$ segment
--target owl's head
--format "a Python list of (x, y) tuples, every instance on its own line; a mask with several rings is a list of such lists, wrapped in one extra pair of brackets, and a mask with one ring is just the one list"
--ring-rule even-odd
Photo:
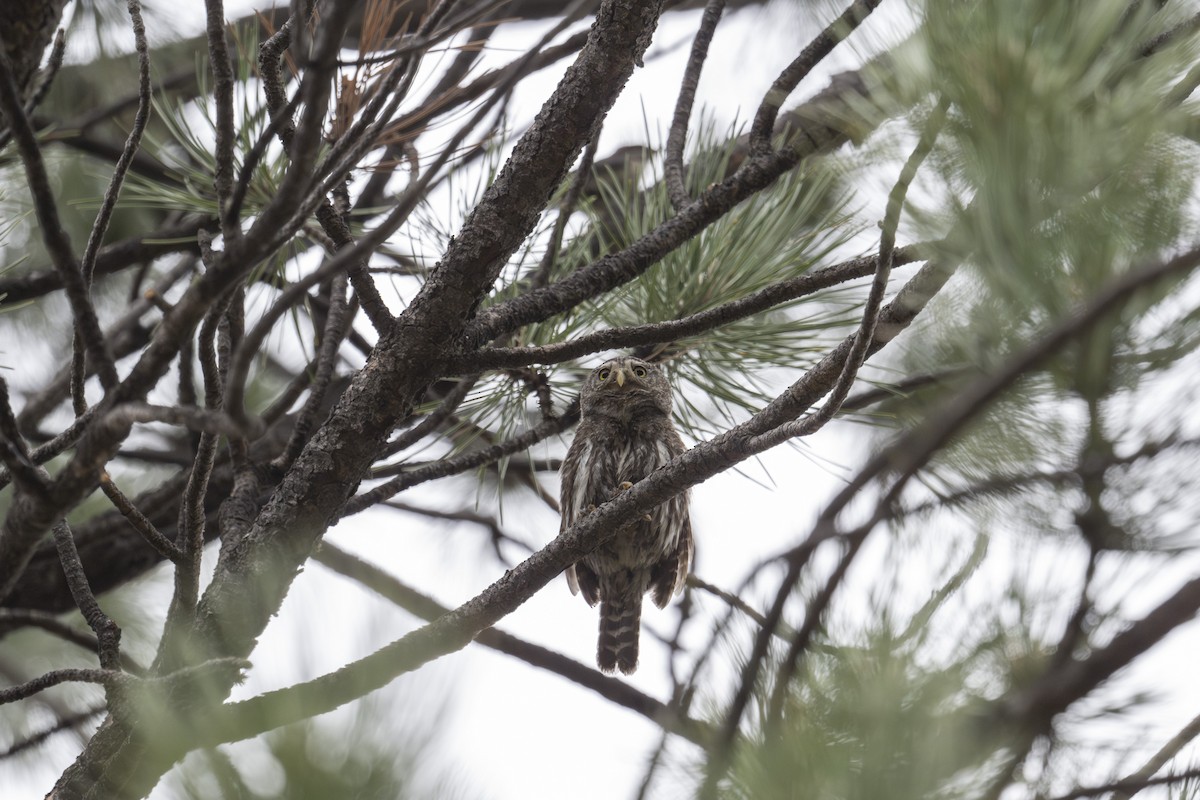
[(657, 411), (669, 416), (671, 411), (671, 398), (669, 385), (665, 376), (659, 366), (633, 357), (621, 357), (607, 362), (594, 369), (585, 382), (581, 392), (581, 409), (583, 414), (597, 413), (612, 416), (627, 416), (634, 411)]

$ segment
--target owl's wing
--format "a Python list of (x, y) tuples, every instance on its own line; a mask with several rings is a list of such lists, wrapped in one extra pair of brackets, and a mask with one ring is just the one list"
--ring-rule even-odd
[(584, 562), (578, 562), (568, 567), (565, 572), (572, 594), (582, 593), (585, 600), (590, 606), (595, 606), (599, 601), (599, 583), (597, 575)]
[(680, 534), (675, 549), (652, 567), (650, 588), (653, 602), (660, 608), (664, 608), (673, 596), (681, 593), (687, 579), (694, 556), (694, 544), (689, 515), (685, 509), (683, 514)]
[[(580, 472), (586, 468), (586, 462), (591, 446), (587, 438), (586, 422), (581, 424), (564, 460), (560, 473), (561, 486), (560, 493), (560, 510), (561, 514), (560, 533), (568, 528), (579, 518), (582, 505), (586, 500), (586, 478)], [(594, 572), (581, 563), (570, 565), (564, 572), (572, 595), (582, 592), (587, 603), (594, 606), (599, 600), (598, 580)]]

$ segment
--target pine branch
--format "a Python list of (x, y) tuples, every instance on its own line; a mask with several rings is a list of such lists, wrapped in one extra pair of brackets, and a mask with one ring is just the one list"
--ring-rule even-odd
[[(478, 644), (522, 660), (535, 667), (552, 672), (595, 692), (606, 699), (642, 715), (672, 732), (703, 746), (710, 734), (703, 723), (689, 718), (677, 707), (665, 704), (640, 692), (628, 684), (551, 650), (525, 641), (494, 627), (481, 632), (475, 640)], [(329, 676), (227, 707), (229, 719), (222, 722), (222, 728), (242, 739), (279, 726), (271, 719), (282, 713), (294, 716), (299, 709), (326, 703), (316, 686), (333, 682), (333, 675), (351, 675), (353, 665)], [(338, 573), (355, 580), (424, 620), (431, 622), (448, 613), (448, 609), (402, 583), (379, 568), (328, 543), (323, 543), (314, 557), (318, 562)], [(254, 732), (244, 729), (246, 722), (259, 730)], [(304, 718), (313, 714), (301, 712)]]
[[(878, 257), (861, 257), (776, 283), (749, 296), (673, 321), (609, 329), (583, 335), (574, 340), (536, 347), (513, 348), (485, 347), (453, 364), (453, 370), (462, 372), (517, 367), (532, 364), (548, 364), (571, 360), (596, 352), (670, 342), (709, 331), (830, 287), (873, 274), (878, 266)], [(915, 245), (895, 251), (893, 265), (907, 264), (920, 259), (923, 245)]]

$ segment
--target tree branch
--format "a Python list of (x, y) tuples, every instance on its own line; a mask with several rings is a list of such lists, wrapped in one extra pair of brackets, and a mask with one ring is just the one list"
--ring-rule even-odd
[[(559, 363), (601, 351), (664, 343), (703, 333), (850, 280), (871, 275), (878, 269), (878, 256), (863, 256), (773, 284), (749, 296), (676, 320), (603, 330), (583, 335), (573, 340), (536, 347), (505, 348), (485, 347), (454, 362), (451, 368), (461, 372), (519, 367), (531, 364)], [(901, 265), (920, 260), (924, 245), (915, 245), (894, 251), (893, 265)]]
[(78, 333), (86, 347), (105, 389), (110, 389), (118, 382), (113, 360), (89, 297), (85, 279), (73, 254), (70, 241), (60, 219), (54, 195), (36, 137), (25, 113), (8, 55), (0, 47), (0, 107), (8, 121), (22, 159), (43, 241), (67, 292)]
[[(531, 665), (557, 674), (649, 719), (653, 722), (703, 747), (711, 734), (704, 723), (688, 718), (677, 706), (665, 704), (637, 690), (626, 683), (551, 650), (526, 641), (495, 628), (489, 628), (480, 632), (475, 641), (483, 646), (520, 659)], [(297, 719), (312, 716), (311, 707), (329, 702), (315, 686), (331, 677), (325, 676), (312, 681), (225, 707), (228, 718), (221, 722), (221, 729), (241, 738), (278, 727), (274, 722), (280, 714), (295, 715), (306, 709)], [(448, 613), (448, 609), (409, 587), (375, 566), (324, 541), (314, 556), (315, 560), (332, 570), (357, 581), (420, 618), (430, 622)], [(354, 664), (333, 674), (349, 675)], [(258, 730), (245, 730), (247, 724)]]
[(702, 68), (707, 56), (710, 44), (725, 7), (725, 0), (707, 0), (700, 26), (695, 36), (680, 88), (667, 140), (664, 161), (664, 180), (672, 206), (678, 212), (692, 201), (684, 183), (683, 152), (695, 96)]

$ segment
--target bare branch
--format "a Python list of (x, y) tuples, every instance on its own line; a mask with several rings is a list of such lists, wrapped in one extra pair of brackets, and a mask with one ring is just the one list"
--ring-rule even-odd
[(29, 736), (25, 739), (15, 742), (0, 754), (0, 759), (8, 758), (40, 745), (56, 733), (78, 727), (95, 717), (105, 712), (107, 707), (104, 703), (64, 717), (57, 721), (54, 725)]
[[(554, 673), (596, 692), (606, 699), (643, 715), (670, 731), (701, 745), (707, 741), (711, 733), (702, 722), (688, 718), (677, 706), (665, 704), (638, 691), (628, 684), (541, 646), (527, 642), (494, 627), (481, 632), (475, 641), (484, 646), (520, 659), (534, 666)], [(431, 622), (449, 611), (426, 596), (415, 591), (380, 569), (328, 543), (323, 543), (314, 557), (318, 562), (341, 574), (354, 579), (422, 619)], [(255, 720), (254, 704), (269, 708), (275, 702), (263, 696), (232, 712), (231, 716), (239, 715), (248, 720)], [(229, 729), (240, 732), (236, 721)], [(319, 698), (313, 697), (311, 702), (320, 702)]]
[(411, 487), (428, 481), (467, 471), (529, 448), (533, 445), (565, 430), (578, 419), (578, 408), (577, 404), (560, 417), (547, 420), (519, 435), (492, 446), (445, 459), (411, 470), (354, 497), (347, 502), (342, 516), (350, 516)]
[[(1152, 780), (1154, 775), (1183, 749), (1187, 745), (1200, 735), (1200, 715), (1197, 715), (1166, 743), (1140, 768), (1121, 781), (1127, 787), (1115, 789), (1111, 800), (1128, 800), (1142, 787), (1151, 785), (1148, 781)], [(1163, 776), (1169, 780), (1176, 776)]]
[[(492, 347), (483, 348), (453, 364), (455, 371), (467, 371), (517, 367), (535, 363), (546, 364), (563, 362), (601, 351), (669, 342), (708, 331), (839, 284), (873, 274), (878, 268), (878, 257), (861, 257), (773, 284), (751, 295), (677, 320), (597, 331), (569, 341), (537, 347), (512, 348)], [(922, 245), (898, 249), (893, 256), (893, 265), (907, 264), (921, 259)]]
[[(948, 103), (943, 99), (938, 104), (919, 141), (903, 167), (896, 183), (889, 194), (882, 230), (878, 260), (859, 329), (855, 335), (838, 379), (825, 402), (819, 411), (801, 421), (791, 423), (784, 428), (798, 436), (814, 433), (835, 416), (848, 396), (860, 369), (874, 341), (884, 294), (895, 258), (895, 235), (907, 191), (920, 165), (931, 151), (946, 117)], [(783, 431), (773, 432), (772, 437), (783, 435)]]
[(70, 240), (62, 224), (38, 143), (23, 108), (8, 55), (0, 47), (0, 108), (8, 122), (22, 159), (45, 246), (66, 289), (79, 335), (85, 345), (106, 391), (118, 382), (113, 359), (99, 326), (95, 311), (88, 296), (86, 282), (72, 251)]
[(54, 527), (54, 540), (68, 585), (77, 606), (97, 638), (97, 651), (101, 667), (106, 670), (116, 670), (120, 668), (120, 653), (119, 646), (121, 631), (115, 622), (103, 612), (93, 594), (82, 566), (71, 529), (63, 520)]
[(228, 214), (233, 183), (235, 133), (233, 101), (234, 78), (226, 36), (223, 0), (205, 0), (209, 64), (214, 78), (214, 95), (216, 114), (215, 124), (216, 140), (214, 184), (217, 197), (218, 216), (222, 222), (222, 232), (228, 241), (235, 239), (242, 233), (236, 219)]
[(1200, 779), (1200, 768), (1194, 768), (1176, 773), (1157, 777), (1129, 778), (1103, 785), (1076, 789), (1064, 794), (1056, 796), (1052, 800), (1073, 800), (1084, 797), (1092, 797), (1112, 793), (1113, 800), (1130, 797), (1144, 789), (1159, 786), (1168, 786), (1175, 783), (1181, 783)]
[(683, 152), (690, 118), (702, 68), (707, 58), (708, 49), (725, 6), (725, 0), (709, 0), (706, 4), (685, 70), (668, 136), (664, 161), (664, 179), (672, 205), (677, 212), (690, 203), (691, 199), (684, 184)]
[(0, 690), (0, 705), (22, 700), (60, 684), (70, 682), (78, 682), (100, 684), (107, 687), (114, 685), (125, 675), (121, 672), (105, 669), (74, 668), (57, 670), (46, 673), (21, 685)]
[(862, 23), (882, 0), (855, 0), (841, 15), (823, 30), (777, 78), (766, 94), (756, 113), (749, 137), (752, 152), (766, 152), (770, 147), (770, 139), (780, 107), (802, 79), (842, 41)]

